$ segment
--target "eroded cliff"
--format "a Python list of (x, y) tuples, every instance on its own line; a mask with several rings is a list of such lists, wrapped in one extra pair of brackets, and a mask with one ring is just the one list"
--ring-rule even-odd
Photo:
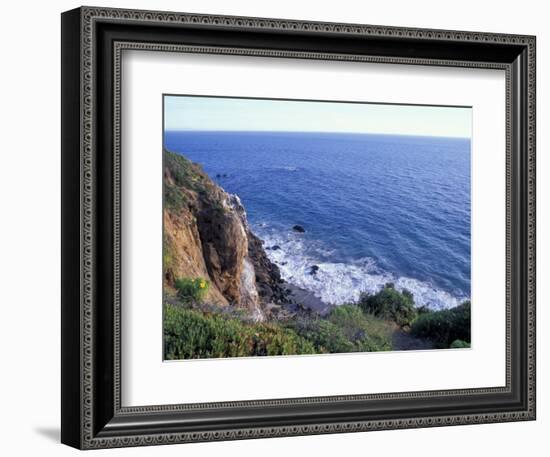
[(245, 209), (237, 196), (229, 194), (213, 182), (200, 166), (191, 162), (183, 156), (164, 150), (164, 279), (166, 287), (173, 288), (178, 278), (205, 278), (211, 283), (204, 302), (221, 306), (234, 306), (248, 309), (255, 320), (264, 320), (271, 304), (284, 302), (285, 292), (277, 266), (270, 262), (263, 248), (261, 240), (253, 234), (248, 225)]

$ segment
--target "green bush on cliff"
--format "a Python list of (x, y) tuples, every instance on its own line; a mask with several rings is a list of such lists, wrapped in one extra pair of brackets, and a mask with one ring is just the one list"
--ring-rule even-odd
[(457, 348), (460, 343), (455, 340), (460, 340), (468, 345), (471, 340), (471, 305), (469, 300), (456, 307), (432, 312), (428, 312), (421, 314), (411, 326), (411, 333), (417, 337), (432, 339), (437, 347), (444, 348), (449, 348), (453, 343)]
[[(182, 155), (165, 150), (164, 152), (165, 168), (168, 169), (176, 186), (185, 188), (199, 192), (204, 191), (204, 187), (205, 175), (200, 166), (192, 162), (183, 156)], [(165, 183), (169, 180), (165, 179)]]
[(359, 351), (378, 351), (391, 350), (391, 336), (387, 323), (371, 314), (364, 313), (361, 308), (355, 305), (342, 305), (334, 308), (327, 318), (331, 322), (340, 328), (344, 335), (357, 346)]
[(208, 292), (210, 284), (207, 280), (199, 277), (194, 279), (186, 277), (175, 279), (175, 286), (178, 296), (182, 302), (187, 304), (194, 303), (202, 303)]
[(396, 290), (393, 283), (387, 283), (382, 290), (375, 294), (362, 293), (359, 300), (358, 305), (365, 313), (369, 313), (380, 318), (394, 321), (401, 326), (409, 325), (417, 316), (417, 311), (415, 307), (413, 296), (407, 289), (400, 292)]
[(247, 323), (235, 318), (229, 318), (219, 314), (205, 313), (197, 310), (181, 308), (166, 303), (164, 315), (164, 350), (166, 359), (222, 358), (223, 357), (265, 356), (301, 354), (313, 354), (317, 352), (312, 344), (289, 329), (283, 328), (275, 324), (263, 323)]
[(333, 309), (327, 317), (314, 319), (303, 318), (286, 324), (299, 335), (313, 343), (318, 353), (369, 352), (391, 350), (391, 341), (388, 329), (384, 322), (372, 316), (366, 315), (356, 305), (342, 305)]
[(174, 210), (178, 211), (182, 209), (186, 203), (185, 194), (180, 190), (173, 185), (165, 182), (164, 189), (164, 207), (170, 210)]
[(313, 319), (303, 318), (286, 324), (300, 336), (313, 344), (317, 353), (342, 353), (354, 351), (355, 347), (353, 342), (349, 341), (339, 327), (326, 319)]
[(204, 177), (199, 166), (193, 163), (186, 158), (178, 154), (164, 150), (164, 164), (166, 171), (171, 178), (165, 177), (164, 182), (164, 208), (175, 211), (180, 211), (188, 203), (186, 195), (181, 189), (182, 188), (198, 192), (204, 192)]

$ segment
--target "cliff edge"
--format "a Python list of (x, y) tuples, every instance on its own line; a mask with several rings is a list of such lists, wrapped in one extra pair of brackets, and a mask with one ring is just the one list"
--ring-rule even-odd
[(193, 163), (181, 155), (164, 150), (164, 175), (163, 244), (164, 282), (165, 288), (174, 289), (177, 278), (205, 278), (211, 283), (204, 301), (219, 306), (233, 306), (249, 310), (252, 317), (258, 321), (265, 320), (271, 304), (279, 304), (285, 301), (285, 291), (278, 267), (269, 260), (263, 248), (262, 242), (249, 228), (245, 209), (237, 196), (228, 193), (212, 181), (199, 165)]

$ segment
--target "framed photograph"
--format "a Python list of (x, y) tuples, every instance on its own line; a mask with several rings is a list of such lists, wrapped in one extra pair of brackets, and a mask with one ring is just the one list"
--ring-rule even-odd
[(535, 419), (535, 37), (527, 36), (83, 7), (62, 14), (62, 443), (82, 449), (437, 426)]

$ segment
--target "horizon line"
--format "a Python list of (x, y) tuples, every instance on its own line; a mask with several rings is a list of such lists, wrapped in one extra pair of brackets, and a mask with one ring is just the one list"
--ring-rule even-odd
[(266, 130), (254, 129), (248, 130), (226, 129), (187, 129), (183, 128), (177, 129), (171, 129), (163, 128), (163, 134), (167, 132), (213, 132), (236, 133), (309, 133), (332, 134), (372, 135), (399, 136), (414, 137), (437, 138), (462, 139), (472, 140), (472, 136), (459, 136), (437, 135), (438, 134), (431, 135), (421, 134), (399, 133), (377, 132), (345, 131), (333, 131), (311, 130)]

